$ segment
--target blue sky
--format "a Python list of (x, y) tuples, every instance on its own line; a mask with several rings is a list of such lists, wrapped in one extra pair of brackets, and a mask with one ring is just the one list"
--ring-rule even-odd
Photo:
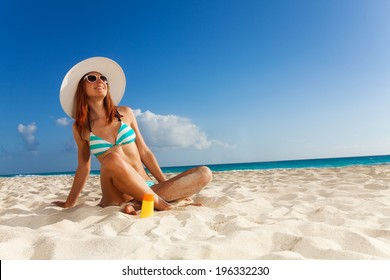
[[(130, 106), (135, 110), (141, 131), (162, 166), (298, 159), (366, 155), (390, 154), (390, 31), (390, 1), (328, 0), (274, 0), (258, 0), (96, 1), (28, 1), (2, 0), (0, 12), (1, 59), (0, 76), (1, 90), (0, 117), (0, 174), (69, 171), (76, 169), (76, 154), (71, 131), (72, 120), (67, 119), (59, 103), (59, 89), (64, 75), (76, 63), (91, 56), (106, 56), (118, 62), (124, 70), (127, 78), (126, 94), (120, 104)], [(98, 170), (98, 163), (94, 159), (93, 168)]]

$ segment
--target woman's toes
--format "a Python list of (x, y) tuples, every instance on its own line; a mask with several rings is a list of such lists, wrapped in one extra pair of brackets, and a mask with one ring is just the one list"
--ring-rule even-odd
[(123, 209), (123, 212), (130, 215), (137, 215), (137, 212), (133, 206), (134, 205), (128, 204), (126, 204)]

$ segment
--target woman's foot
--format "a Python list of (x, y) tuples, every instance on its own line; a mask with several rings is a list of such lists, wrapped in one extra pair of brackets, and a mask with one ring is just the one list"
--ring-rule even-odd
[(133, 215), (133, 216), (137, 215), (137, 210), (138, 212), (141, 208), (141, 206), (138, 202), (134, 201), (132, 201), (130, 202), (124, 203), (122, 210), (125, 214)]
[[(126, 214), (135, 216), (137, 215), (139, 210), (141, 210), (141, 203), (135, 200), (132, 200), (132, 201), (124, 203), (122, 208), (122, 212)], [(170, 207), (164, 210), (169, 210), (178, 209), (190, 206), (203, 206), (203, 204), (201, 203), (196, 203), (190, 198), (184, 198), (186, 199), (179, 200), (174, 203), (174, 205), (170, 205)]]
[(184, 199), (176, 201), (175, 206), (176, 208), (192, 206), (197, 206), (199, 207), (204, 205), (201, 203), (196, 203), (190, 198), (184, 198)]

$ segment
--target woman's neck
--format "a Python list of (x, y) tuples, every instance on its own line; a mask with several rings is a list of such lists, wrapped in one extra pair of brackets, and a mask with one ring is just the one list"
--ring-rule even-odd
[(93, 101), (88, 102), (89, 109), (90, 113), (90, 121), (95, 121), (101, 119), (106, 119), (107, 117), (106, 111), (104, 110), (103, 101), (102, 99), (101, 101), (97, 101), (93, 102)]

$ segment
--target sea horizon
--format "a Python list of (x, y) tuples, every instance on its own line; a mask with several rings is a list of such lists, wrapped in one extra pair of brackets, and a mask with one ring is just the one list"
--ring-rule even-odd
[[(214, 164), (188, 165), (161, 167), (162, 171), (165, 173), (179, 173), (194, 167), (203, 166), (201, 165), (207, 166), (214, 172), (240, 171), (249, 170), (285, 169), (304, 168), (331, 168), (353, 166), (358, 166), (381, 165), (390, 164), (390, 155), (374, 155), (370, 156), (361, 156), (345, 157), (323, 158), (288, 160), (271, 161), (249, 162)], [(36, 176), (65, 176), (74, 175), (76, 171), (62, 171), (60, 172), (25, 173), (5, 174), (0, 174), (0, 178)], [(100, 170), (93, 170), (89, 173), (92, 175), (100, 175)]]

